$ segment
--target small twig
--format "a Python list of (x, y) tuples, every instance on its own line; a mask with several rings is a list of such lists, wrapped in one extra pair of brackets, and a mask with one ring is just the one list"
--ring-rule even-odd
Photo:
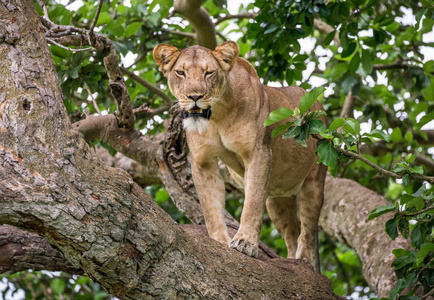
[(430, 210), (433, 210), (434, 209), (434, 205), (433, 205), (431, 206), (430, 206), (418, 212), (407, 214), (403, 214), (407, 217), (411, 217), (419, 215), (426, 212)]
[(154, 116), (169, 110), (170, 108), (170, 106), (163, 105), (163, 106), (153, 109), (149, 108), (147, 105), (143, 105), (138, 108), (134, 109), (133, 108), (133, 113), (134, 113), (137, 119), (149, 118), (150, 117)]
[(51, 39), (47, 37), (46, 36), (47, 41), (51, 42), (50, 43), (55, 45), (63, 49), (74, 52), (89, 51), (94, 51), (95, 49), (91, 47), (88, 48), (74, 49), (61, 45), (63, 44), (58, 43)]
[(171, 107), (172, 103), (172, 101), (170, 97), (163, 91), (154, 85), (150, 83), (141, 77), (135, 74), (131, 71), (123, 67), (120, 67), (122, 73), (126, 75), (133, 80), (137, 82), (154, 93), (155, 94), (162, 98), (165, 105), (166, 106)]
[(37, 1), (42, 8), (44, 12), (44, 18), (49, 21), (51, 22), (51, 19), (50, 21), (49, 16), (47, 8), (45, 4), (42, 0), (37, 0)]
[(429, 296), (434, 294), (434, 288), (432, 289), (426, 294), (420, 298), (422, 300), (428, 298)]
[(88, 83), (84, 83), (84, 86), (92, 100), (94, 107), (98, 114), (101, 115), (101, 112), (96, 102), (95, 98), (94, 98), (90, 89), (88, 85), (86, 84)]
[(230, 15), (228, 15), (218, 18), (214, 24), (216, 26), (220, 23), (226, 20), (231, 19), (236, 19), (249, 18), (251, 19), (256, 17), (258, 15), (255, 13), (246, 12), (246, 13)]
[(177, 31), (173, 30), (169, 30), (163, 29), (160, 31), (165, 32), (171, 34), (187, 37), (192, 38), (196, 38), (196, 34), (192, 33)]
[(222, 33), (218, 32), (217, 33), (217, 34), (224, 42), (228, 40), (227, 39)]
[[(403, 175), (400, 175), (382, 168), (364, 157), (361, 155), (348, 150), (343, 149), (339, 147), (335, 147), (336, 150), (346, 155), (359, 159), (379, 172), (386, 175), (396, 179), (401, 179)], [(422, 181), (427, 181), (431, 183), (434, 183), (434, 177), (429, 176), (421, 175), (410, 174), (411, 178), (415, 180)]]
[(97, 22), (102, 8), (103, 0), (99, 0), (99, 2), (95, 16), (91, 26), (88, 32), (88, 34), (89, 44), (92, 45), (91, 39), (93, 38), (94, 34), (93, 30), (94, 30), (95, 27)]
[(128, 69), (132, 67), (142, 60), (143, 59), (148, 55), (148, 51), (143, 51), (135, 60), (130, 66), (124, 68)]
[(373, 69), (376, 70), (383, 70), (400, 69), (406, 69), (410, 67), (410, 65), (404, 64), (398, 62), (398, 63), (389, 64), (387, 65), (381, 64), (377, 64), (373, 65)]

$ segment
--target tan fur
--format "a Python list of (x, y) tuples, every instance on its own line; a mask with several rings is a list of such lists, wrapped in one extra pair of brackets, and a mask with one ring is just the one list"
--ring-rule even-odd
[[(296, 87), (276, 88), (262, 86), (255, 70), (248, 61), (238, 57), (238, 46), (233, 42), (225, 42), (213, 51), (196, 45), (181, 51), (166, 44), (160, 44), (154, 50), (154, 59), (168, 79), (169, 87), (183, 109), (188, 110), (195, 106), (192, 98), (200, 96), (196, 105), (202, 108), (211, 108), (212, 114), (207, 126), (198, 130), (187, 130), (187, 138), (192, 158), (192, 170), (194, 182), (202, 207), (209, 235), (223, 244), (228, 245), (250, 256), (257, 256), (260, 231), (265, 205), (276, 228), (285, 240), (288, 250), (288, 256), (306, 260), (315, 266), (317, 260), (315, 248), (318, 220), (323, 200), (323, 192), (326, 170), (323, 165), (317, 165), (316, 143), (315, 139), (309, 139), (307, 149), (291, 139), (270, 138), (270, 133), (279, 124), (265, 128), (263, 124), (270, 112), (281, 107), (296, 108), (305, 90)], [(224, 220), (225, 192), (224, 184), (219, 172), (218, 157), (228, 166), (233, 176), (245, 189), (245, 200), (239, 230), (231, 241)], [(297, 221), (297, 205), (294, 196), (298, 196), (301, 225)], [(320, 103), (316, 102), (311, 110), (323, 109)]]

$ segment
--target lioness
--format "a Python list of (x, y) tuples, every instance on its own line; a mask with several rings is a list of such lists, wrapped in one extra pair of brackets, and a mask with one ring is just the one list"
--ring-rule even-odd
[[(288, 257), (306, 260), (319, 271), (316, 246), (318, 220), (323, 201), (323, 192), (326, 173), (326, 167), (321, 164), (317, 166), (316, 143), (315, 139), (309, 139), (307, 149), (292, 139), (271, 138), (270, 133), (278, 124), (265, 128), (263, 124), (270, 112), (281, 107), (287, 107), (293, 109), (298, 106), (304, 90), (297, 87), (274, 88), (262, 85), (254, 68), (247, 60), (240, 58), (238, 45), (234, 42), (228, 41), (219, 46), (213, 51), (200, 46), (193, 46), (181, 51), (169, 44), (161, 44), (155, 47), (153, 55), (155, 61), (168, 80), (170, 91), (178, 100), (183, 112), (183, 124), (187, 134), (187, 141), (192, 157), (192, 171), (194, 183), (199, 197), (209, 235), (216, 240), (250, 256), (257, 257), (259, 237), (265, 206), (274, 225), (285, 241), (288, 251)], [(224, 221), (225, 201), (225, 189), (218, 165), (218, 157), (228, 166), (232, 176), (245, 189), (245, 200), (239, 230), (231, 241)], [(297, 205), (295, 195), (298, 195), (301, 225), (301, 232), (297, 218)], [(311, 110), (319, 110), (323, 109), (320, 103), (316, 101)]]

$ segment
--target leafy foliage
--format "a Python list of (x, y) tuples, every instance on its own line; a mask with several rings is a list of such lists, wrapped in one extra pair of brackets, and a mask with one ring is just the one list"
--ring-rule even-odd
[[(415, 288), (422, 287), (425, 295), (433, 289), (432, 270), (433, 262), (432, 241), (433, 212), (433, 190), (431, 186), (419, 182), (427, 178), (420, 175), (433, 175), (431, 163), (420, 165), (422, 155), (432, 156), (427, 152), (431, 143), (423, 127), (434, 119), (433, 106), (434, 85), (433, 60), (426, 57), (423, 47), (428, 47), (432, 53), (432, 44), (424, 41), (423, 35), (432, 30), (434, 13), (431, 2), (414, 3), (393, 1), (386, 3), (374, 0), (358, 1), (289, 1), (259, 1), (255, 3), (262, 11), (256, 22), (249, 26), (251, 36), (254, 40), (253, 47), (262, 54), (259, 65), (265, 80), (285, 80), (290, 85), (295, 79), (289, 75), (301, 71), (291, 58), (302, 55), (302, 47), (286, 36), (282, 40), (279, 35), (286, 33), (299, 39), (310, 36), (315, 38), (315, 49), (304, 59), (313, 63), (315, 69), (308, 79), (316, 75), (327, 81), (322, 86), (327, 87), (328, 95), (323, 103), (331, 122), (328, 130), (320, 131), (321, 139), (318, 143), (318, 156), (335, 177), (340, 171), (342, 176), (352, 178), (389, 197), (391, 205), (377, 208), (369, 215), (370, 220), (386, 213), (395, 212), (385, 225), (385, 230), (393, 240), (400, 235), (411, 240), (414, 250), (404, 252), (398, 249), (394, 251), (396, 258), (393, 264), (399, 279), (398, 285), (390, 294), (390, 299), (418, 299), (414, 294)], [(357, 117), (342, 118), (339, 114), (344, 102), (352, 102)], [(323, 21), (332, 29), (326, 34), (315, 32), (314, 17), (316, 22)], [(324, 69), (316, 51), (327, 49), (328, 61)], [(294, 137), (301, 132), (301, 127), (294, 122), (289, 129)], [(301, 87), (310, 88), (312, 82), (303, 78), (295, 80)], [(414, 23), (403, 23), (403, 16), (414, 13)], [(402, 295), (403, 289), (412, 286), (407, 296)], [(354, 158), (358, 157), (371, 162), (370, 166)], [(396, 179), (390, 180), (386, 171), (391, 171)], [(279, 63), (283, 54), (287, 64)], [(372, 149), (383, 149), (380, 155)], [(298, 110), (305, 111), (303, 103)], [(305, 145), (307, 140), (303, 139), (300, 144)]]
[[(92, 282), (88, 277), (73, 275), (59, 272), (33, 271), (28, 272), (20, 272), (6, 277), (9, 282), (7, 288), (0, 292), (3, 299), (7, 299), (6, 295), (14, 297), (13, 296), (20, 290), (24, 291), (25, 299), (39, 300), (50, 299), (63, 299), (86, 300), (106, 300), (111, 298), (101, 287), (100, 285)], [(4, 275), (0, 275), (0, 279), (4, 278)]]
[[(353, 179), (387, 197), (391, 205), (372, 211), (370, 219), (389, 212), (390, 218), (385, 224), (385, 229), (392, 240), (401, 235), (410, 238), (414, 249), (410, 250), (396, 249), (394, 264), (399, 281), (390, 298), (415, 299), (412, 291), (406, 296), (400, 294), (404, 288), (413, 285), (422, 287), (426, 293), (432, 288), (433, 250), (433, 209), (433, 190), (431, 186), (412, 179), (417, 175), (433, 175), (434, 169), (429, 149), (434, 143), (426, 126), (434, 117), (434, 64), (432, 58), (427, 59), (427, 53), (433, 52), (433, 43), (424, 41), (424, 36), (432, 31), (434, 16), (432, 1), (405, 1), (351, 0), (345, 1), (303, 0), (257, 1), (253, 4), (239, 6), (239, 13), (257, 13), (256, 19), (241, 18), (224, 20), (216, 25), (220, 42), (235, 33), (241, 56), (247, 58), (256, 68), (264, 82), (275, 82), (285, 85), (295, 84), (308, 90), (319, 85), (327, 90), (317, 89), (305, 95), (299, 108), (283, 108), (273, 113), (264, 125), (278, 125), (273, 132), (273, 137), (293, 138), (304, 146), (312, 134), (319, 138), (317, 150), (321, 160), (333, 175)], [(159, 43), (169, 43), (181, 49), (194, 44), (194, 38), (179, 33), (192, 33), (192, 26), (175, 18), (166, 19), (173, 5), (173, 0), (132, 0), (128, 4), (121, 1), (104, 2), (96, 30), (112, 40), (125, 67), (169, 94), (166, 82), (152, 59), (152, 50)], [(87, 90), (92, 94), (99, 109), (104, 113), (112, 113), (117, 108), (107, 88), (108, 81), (101, 54), (93, 52), (73, 52), (50, 45), (64, 97), (65, 106), (73, 121), (81, 119), (86, 111), (92, 114), (98, 112)], [(355, 287), (360, 287), (359, 296), (371, 296), (361, 275), (360, 262), (351, 250), (322, 236), (321, 260), (327, 276), (332, 279), (335, 291), (342, 295), (350, 295)], [(75, 10), (54, 1), (48, 0), (49, 17), (54, 23), (87, 28), (95, 15), (97, 6), (95, 1), (85, 1)], [(163, 105), (163, 100), (153, 92), (131, 79), (126, 79), (134, 108), (144, 105), (154, 109)], [(156, 185), (146, 188), (153, 198), (180, 223), (188, 222), (174, 206), (161, 186)], [(163, 120), (167, 118), (167, 111), (151, 118), (137, 120), (136, 126), (148, 135), (155, 135), (164, 131)], [(265, 216), (261, 239), (285, 256), (285, 244)], [(229, 14), (226, 0), (207, 0), (203, 5), (214, 20)], [(70, 278), (63, 274), (55, 283), (42, 285), (54, 292), (72, 292)], [(45, 278), (34, 272), (9, 277), (17, 286), (31, 282), (45, 282)], [(343, 150), (358, 154), (385, 170), (393, 172), (402, 179), (392, 179), (361, 161), (350, 157)], [(227, 194), (227, 208), (236, 218), (240, 216), (242, 200)], [(317, 98), (325, 108), (330, 124), (329, 128), (320, 120), (324, 112), (308, 110)], [(353, 109), (348, 117), (339, 116), (347, 99), (352, 101)], [(92, 283), (86, 282), (91, 297), (97, 297)], [(331, 30), (318, 29), (318, 20)], [(413, 22), (403, 22), (407, 15), (414, 16)], [(313, 43), (313, 50), (306, 47), (306, 41)], [(40, 15), (43, 10), (37, 5)]]

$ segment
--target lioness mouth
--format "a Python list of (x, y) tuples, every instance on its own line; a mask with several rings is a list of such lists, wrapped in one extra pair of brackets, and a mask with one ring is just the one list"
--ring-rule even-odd
[(187, 111), (182, 111), (182, 115), (183, 119), (186, 119), (190, 117), (201, 117), (207, 119), (209, 119), (211, 115), (211, 109), (203, 109), (196, 106), (196, 107), (193, 108)]

